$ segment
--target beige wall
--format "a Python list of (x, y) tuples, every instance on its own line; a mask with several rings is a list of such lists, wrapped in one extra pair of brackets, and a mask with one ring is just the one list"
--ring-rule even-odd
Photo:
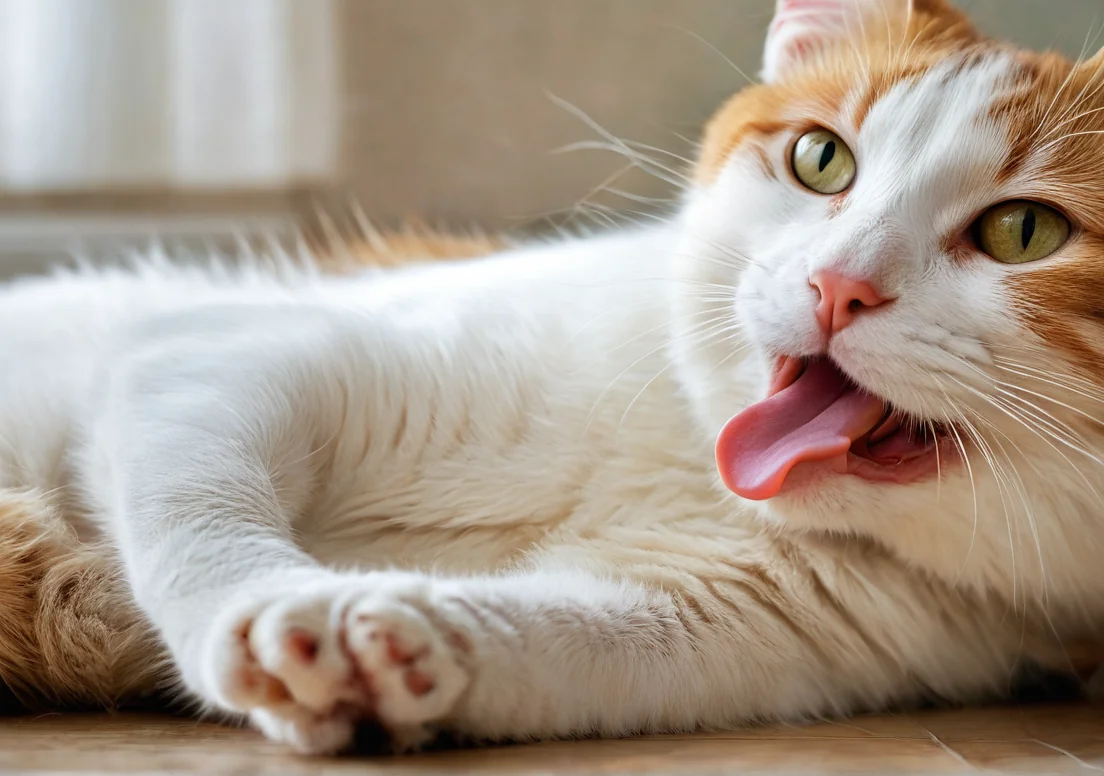
[[(341, 27), (345, 100), (339, 189), (353, 193), (370, 216), (384, 222), (413, 212), (452, 225), (478, 223), (495, 228), (521, 225), (538, 216), (568, 208), (624, 162), (613, 154), (593, 152), (551, 155), (550, 151), (565, 144), (597, 138), (595, 133), (546, 97), (549, 91), (580, 108), (613, 133), (685, 154), (689, 147), (678, 136), (693, 138), (713, 107), (745, 81), (710, 44), (754, 76), (774, 0), (344, 0)], [(1092, 25), (1104, 25), (1104, 0), (962, 0), (986, 30), (1037, 48), (1053, 46), (1078, 54)], [(635, 180), (629, 187), (653, 196), (666, 194), (664, 183)]]

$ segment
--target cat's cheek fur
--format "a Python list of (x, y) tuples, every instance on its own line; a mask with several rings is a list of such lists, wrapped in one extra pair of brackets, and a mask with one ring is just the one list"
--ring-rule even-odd
[(1035, 264), (1017, 267), (1006, 272), (1002, 283), (1009, 305), (1015, 312), (1020, 325), (1043, 347), (1052, 349), (1087, 378), (1099, 384), (1104, 381), (1104, 277), (1099, 271), (1099, 257), (1104, 251), (1104, 240), (1091, 235), (1075, 233), (1057, 254)]

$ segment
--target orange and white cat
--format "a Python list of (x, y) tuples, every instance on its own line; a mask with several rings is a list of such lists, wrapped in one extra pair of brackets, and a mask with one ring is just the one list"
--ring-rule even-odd
[(1070, 645), (1104, 636), (1104, 428), (1104, 56), (1077, 63), (987, 40), (943, 0), (780, 0), (766, 48), (763, 82), (739, 94), (713, 119), (680, 212), (665, 225), (508, 250), (488, 258), (335, 277), (309, 272), (210, 272), (153, 264), (133, 271), (87, 272), (13, 284), (0, 294), (0, 486), (47, 505), (97, 563), (122, 570), (122, 586), (156, 636), (128, 641), (130, 666), (157, 666), (158, 643), (187, 692), (206, 706), (246, 715), (269, 736), (311, 753), (345, 748), (359, 720), (378, 720), (401, 746), (416, 746), (437, 729), (488, 741), (726, 728), (761, 719), (800, 719), (936, 698), (963, 701), (1001, 696), (1028, 661), (1062, 668)]

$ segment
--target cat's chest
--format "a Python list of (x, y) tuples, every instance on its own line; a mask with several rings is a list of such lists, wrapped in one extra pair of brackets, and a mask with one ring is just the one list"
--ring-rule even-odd
[(652, 396), (639, 395), (631, 408), (625, 403), (637, 394), (626, 389), (606, 408), (583, 403), (555, 407), (556, 402), (538, 402), (544, 415), (503, 417), (504, 428), (449, 435), (448, 443), (432, 444), (353, 468), (327, 485), (330, 490), (299, 529), (306, 548), (327, 562), (374, 566), (394, 564), (474, 571), (505, 567), (533, 549), (554, 543), (579, 542), (625, 529), (645, 543), (656, 539), (646, 535), (653, 526), (668, 531), (688, 520), (699, 526), (731, 523), (734, 505), (717, 486), (711, 441), (703, 435), (674, 396), (672, 383), (655, 381)]

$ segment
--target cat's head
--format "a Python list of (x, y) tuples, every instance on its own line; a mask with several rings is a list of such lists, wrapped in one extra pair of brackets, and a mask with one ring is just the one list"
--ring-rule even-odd
[(717, 113), (706, 133), (693, 187), (681, 220), (681, 289), (675, 315), (682, 336), (681, 367), (706, 427), (720, 434), (717, 459), (729, 487), (756, 502), (767, 520), (793, 528), (873, 537), (929, 571), (1006, 589), (1010, 579), (1038, 593), (1045, 582), (1079, 584), (1070, 556), (1104, 544), (1104, 56), (1076, 63), (1057, 55), (1024, 51), (983, 37), (958, 10), (941, 0), (780, 0), (767, 42), (763, 81), (737, 95)]

